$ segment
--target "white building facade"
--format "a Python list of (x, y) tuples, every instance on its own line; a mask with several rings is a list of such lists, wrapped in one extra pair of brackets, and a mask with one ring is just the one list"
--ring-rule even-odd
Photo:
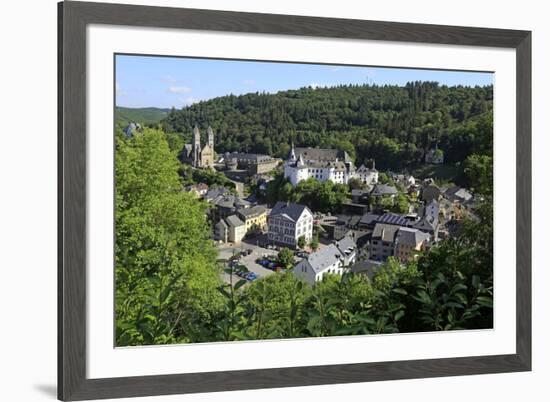
[(290, 154), (284, 165), (284, 175), (294, 187), (301, 181), (312, 178), (322, 182), (327, 181), (340, 184), (347, 184), (351, 178), (359, 178), (363, 183), (370, 184), (374, 184), (378, 182), (378, 172), (374, 169), (369, 169), (363, 166), (356, 171), (355, 167), (350, 157), (346, 152), (333, 149), (305, 148), (296, 148), (292, 147)]
[(298, 263), (294, 268), (293, 272), (295, 276), (310, 284), (313, 284), (318, 281), (321, 281), (325, 274), (331, 274), (342, 275), (344, 270), (343, 265), (343, 259), (339, 251), (335, 245), (331, 244), (316, 252), (311, 254)]
[(292, 248), (296, 248), (299, 238), (303, 236), (308, 244), (311, 240), (313, 231), (313, 214), (306, 206), (298, 204), (281, 202), (278, 202), (271, 211), (267, 219), (268, 225), (268, 240), (274, 243), (280, 244)]
[(293, 270), (293, 274), (299, 278), (310, 284), (321, 281), (326, 274), (341, 275), (351, 266), (355, 264), (356, 258), (356, 245), (354, 240), (349, 237), (345, 237), (340, 241), (322, 248), (322, 249), (309, 255), (297, 264)]
[(354, 177), (360, 180), (363, 184), (372, 185), (377, 184), (378, 182), (378, 172), (375, 168), (374, 165), (374, 161), (372, 169), (365, 167), (365, 165), (361, 165), (356, 171)]

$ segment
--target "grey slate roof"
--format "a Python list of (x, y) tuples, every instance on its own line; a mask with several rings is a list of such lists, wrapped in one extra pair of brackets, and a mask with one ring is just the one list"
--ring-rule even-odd
[(224, 158), (229, 160), (236, 159), (243, 162), (251, 164), (256, 164), (266, 162), (274, 161), (274, 158), (268, 155), (261, 154), (247, 153), (242, 153), (235, 152), (231, 153), (225, 153)]
[(361, 216), (357, 215), (338, 215), (336, 216), (337, 220), (337, 224), (346, 226), (353, 227), (357, 226), (360, 222)]
[(379, 219), (381, 215), (371, 213), (367, 213), (361, 217), (360, 223), (366, 225), (367, 225), (371, 224), (375, 222)]
[(307, 261), (316, 274), (320, 272), (329, 266), (335, 263), (343, 257), (336, 245), (332, 244), (325, 247), (318, 251), (311, 254), (307, 257)]
[(248, 208), (243, 208), (238, 210), (238, 214), (245, 217), (245, 218), (258, 216), (266, 212), (267, 208), (263, 205), (258, 205)]
[(216, 228), (223, 227), (221, 228), (227, 229), (228, 227), (228, 226), (224, 220), (223, 219), (221, 220), (216, 224)]
[(369, 193), (369, 190), (367, 189), (352, 189), (351, 193), (352, 197), (359, 197), (370, 194)]
[(374, 187), (371, 194), (375, 196), (392, 195), (396, 195), (398, 190), (394, 187), (389, 185), (382, 184), (378, 184), (374, 186)]
[(231, 194), (226, 194), (217, 197), (212, 201), (217, 207), (228, 208), (245, 208), (250, 206), (250, 202), (249, 202)]
[(337, 159), (341, 161), (347, 162), (351, 162), (351, 159), (348, 154), (344, 151), (333, 149), (309, 148), (295, 148), (295, 153), (297, 160), (301, 154), (305, 161), (334, 161)]
[(347, 169), (347, 168), (344, 162), (340, 161), (337, 162), (333, 161), (307, 161), (303, 162), (304, 167), (313, 168), (333, 168), (338, 171), (343, 171)]
[(473, 197), (471, 193), (466, 190), (466, 189), (458, 187), (452, 187), (445, 191), (445, 195), (449, 198), (466, 202), (470, 201)]
[(376, 223), (381, 223), (402, 226), (408, 226), (411, 222), (404, 217), (404, 216), (392, 213), (386, 213), (376, 219)]
[(207, 201), (210, 201), (215, 199), (216, 198), (229, 192), (228, 188), (222, 187), (218, 187), (214, 188), (210, 188), (204, 197)]
[(226, 218), (226, 221), (229, 226), (238, 227), (245, 225), (245, 223), (240, 220), (236, 215), (231, 215)]
[(336, 245), (340, 252), (344, 255), (351, 253), (351, 252), (357, 248), (356, 244), (354, 240), (351, 236), (346, 236), (339, 240), (336, 244)]
[(376, 238), (380, 239), (386, 242), (394, 242), (396, 232), (401, 228), (399, 226), (391, 225), (387, 224), (377, 223), (373, 231), (372, 236), (373, 239)]
[(303, 212), (306, 208), (311, 214), (311, 212), (307, 206), (300, 204), (283, 202), (279, 200), (275, 205), (268, 216), (273, 217), (279, 215), (284, 215), (288, 216), (291, 220), (295, 222), (299, 219)]
[(424, 217), (413, 225), (413, 229), (414, 228), (422, 230), (434, 231), (436, 230), (439, 223), (438, 218), (435, 218), (429, 215), (425, 215)]
[(405, 244), (410, 246), (415, 247), (425, 241), (429, 240), (429, 235), (417, 229), (407, 228), (402, 227), (397, 231), (396, 238), (396, 244)]
[(375, 172), (377, 172), (378, 171), (374, 168), (368, 168), (363, 164), (357, 169), (357, 173), (366, 173), (370, 171)]

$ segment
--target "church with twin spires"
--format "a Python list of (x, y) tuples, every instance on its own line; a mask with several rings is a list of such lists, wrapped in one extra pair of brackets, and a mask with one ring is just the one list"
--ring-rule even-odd
[(207, 143), (201, 148), (200, 130), (196, 125), (193, 130), (193, 140), (191, 144), (185, 144), (180, 155), (180, 159), (183, 163), (187, 163), (197, 168), (213, 168), (214, 164), (214, 134), (212, 128), (209, 126), (207, 130)]

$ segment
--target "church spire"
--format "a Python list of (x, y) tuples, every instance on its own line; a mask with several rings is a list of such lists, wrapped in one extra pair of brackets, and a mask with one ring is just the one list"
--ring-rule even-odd
[(208, 136), (208, 144), (212, 151), (214, 150), (214, 134), (212, 129), (211, 126), (208, 126), (207, 132)]
[(200, 142), (200, 132), (196, 124), (193, 130), (193, 165), (196, 167), (200, 167), (200, 158), (201, 149)]

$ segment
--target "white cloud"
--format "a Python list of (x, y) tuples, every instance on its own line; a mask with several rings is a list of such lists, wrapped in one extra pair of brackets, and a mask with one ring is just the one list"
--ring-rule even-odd
[(184, 106), (189, 106), (200, 101), (200, 99), (198, 99), (191, 97), (188, 97), (184, 98), (179, 98), (179, 100), (183, 105)]
[(335, 72), (339, 71), (342, 69), (339, 67), (334, 67), (333, 69), (332, 67), (330, 71)]
[(167, 89), (168, 92), (178, 94), (182, 94), (191, 92), (191, 88), (183, 86), (172, 86)]

